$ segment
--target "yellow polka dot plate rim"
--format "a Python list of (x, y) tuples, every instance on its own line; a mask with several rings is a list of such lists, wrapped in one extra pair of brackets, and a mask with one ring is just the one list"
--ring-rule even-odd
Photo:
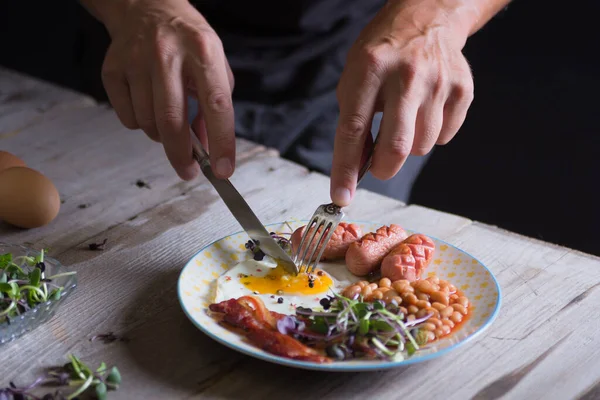
[[(294, 360), (268, 353), (246, 341), (245, 338), (221, 325), (208, 314), (208, 307), (214, 298), (214, 283), (217, 278), (224, 274), (237, 263), (252, 258), (252, 254), (244, 246), (249, 239), (245, 232), (238, 232), (215, 241), (203, 248), (189, 260), (181, 272), (178, 281), (178, 295), (180, 304), (185, 314), (198, 329), (216, 341), (234, 350), (261, 360), (295, 368), (330, 371), (347, 372), (382, 370), (410, 365), (431, 360), (447, 354), (471, 341), (481, 334), (495, 321), (501, 306), (501, 289), (495, 276), (485, 265), (473, 256), (455, 246), (428, 234), (404, 228), (408, 234), (421, 233), (430, 237), (436, 244), (434, 256), (425, 273), (428, 276), (433, 274), (452, 283), (468, 297), (472, 306), (471, 315), (460, 327), (449, 335), (420, 349), (411, 358), (395, 361), (363, 360), (335, 361), (328, 364), (322, 364)], [(288, 222), (265, 225), (266, 229), (272, 232), (291, 232), (308, 222), (301, 220), (292, 220)], [(359, 225), (363, 233), (372, 232), (384, 225), (395, 223), (404, 227), (401, 222), (380, 223), (356, 221), (344, 221)], [(356, 281), (363, 280), (359, 276)]]

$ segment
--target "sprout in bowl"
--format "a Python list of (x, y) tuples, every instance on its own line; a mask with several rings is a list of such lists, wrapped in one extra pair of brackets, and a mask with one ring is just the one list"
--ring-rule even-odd
[(0, 242), (0, 345), (9, 342), (38, 327), (49, 320), (54, 314), (58, 307), (77, 285), (75, 271), (69, 271), (56, 260), (46, 257), (43, 250), (38, 251), (18, 245), (4, 243)]

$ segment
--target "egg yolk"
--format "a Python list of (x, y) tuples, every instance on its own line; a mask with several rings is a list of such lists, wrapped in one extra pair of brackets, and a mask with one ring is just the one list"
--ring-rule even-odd
[(278, 295), (293, 294), (308, 294), (306, 295), (318, 294), (327, 291), (333, 284), (331, 277), (321, 270), (317, 269), (310, 275), (305, 272), (300, 272), (297, 276), (290, 275), (280, 264), (275, 268), (270, 270), (268, 274), (264, 276), (257, 276), (247, 275), (241, 277), (240, 281), (250, 290), (263, 294), (274, 294)]

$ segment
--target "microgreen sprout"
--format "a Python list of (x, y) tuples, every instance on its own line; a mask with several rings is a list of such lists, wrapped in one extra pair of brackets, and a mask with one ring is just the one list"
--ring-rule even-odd
[(25, 256), (13, 257), (12, 253), (7, 253), (0, 255), (0, 323), (10, 323), (10, 319), (34, 308), (38, 305), (48, 301), (60, 299), (64, 288), (53, 281), (57, 278), (74, 274), (76, 272), (69, 272), (61, 273), (46, 277), (46, 266), (44, 260), (45, 251), (43, 249), (37, 257)]
[[(39, 377), (32, 383), (25, 387), (18, 387), (11, 381), (8, 388), (0, 389), (0, 400), (74, 400), (84, 393), (93, 393), (98, 400), (103, 400), (107, 399), (109, 390), (117, 390), (122, 381), (119, 369), (115, 366), (109, 369), (103, 361), (94, 371), (74, 355), (68, 355), (69, 362), (62, 366), (50, 368), (45, 374)], [(67, 387), (76, 388), (67, 394), (60, 389), (46, 394), (42, 397), (32, 394), (33, 390), (40, 387), (48, 387), (50, 386)]]
[(312, 347), (325, 348), (327, 354), (331, 357), (340, 360), (364, 357), (377, 359), (394, 360), (400, 360), (412, 356), (420, 347), (427, 343), (427, 334), (418, 327), (432, 315), (408, 322), (396, 303), (386, 304), (380, 301), (370, 302), (364, 302), (362, 298), (350, 299), (335, 293), (320, 300), (323, 312), (297, 306), (295, 316), (289, 316), (289, 320), (279, 328), (282, 333), (290, 334), (297, 339)]
[(104, 250), (106, 244), (108, 240), (108, 239), (105, 238), (102, 242), (96, 243), (90, 243), (88, 246), (89, 250)]

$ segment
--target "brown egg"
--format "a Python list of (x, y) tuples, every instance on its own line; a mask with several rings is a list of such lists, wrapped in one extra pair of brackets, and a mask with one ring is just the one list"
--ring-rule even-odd
[(22, 167), (26, 166), (25, 162), (19, 158), (12, 154), (5, 151), (0, 151), (0, 171), (13, 167), (24, 166)]
[(24, 228), (32, 228), (44, 226), (52, 221), (58, 214), (60, 207), (60, 199), (58, 191), (52, 182), (42, 174), (32, 169), (25, 167), (12, 167), (0, 172), (0, 219), (10, 224)]

